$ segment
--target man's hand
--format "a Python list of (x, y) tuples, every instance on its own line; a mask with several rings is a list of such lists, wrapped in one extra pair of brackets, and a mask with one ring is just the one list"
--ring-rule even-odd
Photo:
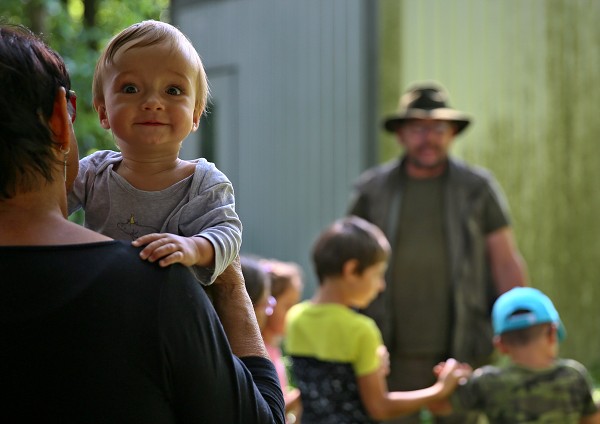
[(145, 246), (140, 253), (141, 258), (150, 262), (158, 262), (161, 267), (165, 267), (176, 263), (180, 263), (187, 266), (199, 265), (200, 266), (214, 266), (214, 249), (211, 243), (206, 239), (202, 237), (185, 237), (167, 233), (152, 233), (138, 238), (132, 242), (133, 246)]

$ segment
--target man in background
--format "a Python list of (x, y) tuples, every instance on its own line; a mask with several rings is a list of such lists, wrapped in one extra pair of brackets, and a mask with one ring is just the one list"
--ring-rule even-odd
[[(444, 358), (452, 357), (476, 367), (489, 361), (493, 352), (490, 313), (494, 300), (512, 287), (525, 285), (527, 277), (526, 266), (515, 243), (506, 199), (494, 178), (487, 170), (476, 168), (449, 156), (449, 151), (456, 136), (462, 133), (471, 121), (470, 116), (449, 107), (447, 92), (436, 83), (421, 83), (412, 85), (401, 98), (398, 112), (384, 120), (384, 129), (395, 134), (405, 153), (399, 158), (368, 170), (358, 179), (348, 213), (372, 221), (383, 230), (392, 245), (392, 255), (386, 277), (387, 289), (363, 312), (375, 319), (381, 330), (390, 354), (389, 390), (406, 391), (428, 386), (435, 380), (431, 369)], [(437, 419), (441, 423), (476, 423), (477, 416), (454, 415)], [(405, 424), (421, 422), (417, 414), (392, 422)]]

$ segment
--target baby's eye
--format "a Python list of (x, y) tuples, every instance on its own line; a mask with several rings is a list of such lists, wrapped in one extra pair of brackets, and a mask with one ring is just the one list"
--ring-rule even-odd
[(131, 84), (127, 84), (122, 87), (122, 92), (124, 93), (131, 94), (136, 93), (139, 91), (136, 86), (135, 86)]
[(180, 95), (182, 94), (182, 90), (179, 88), (175, 86), (170, 86), (172, 87), (167, 88), (166, 93), (170, 95)]

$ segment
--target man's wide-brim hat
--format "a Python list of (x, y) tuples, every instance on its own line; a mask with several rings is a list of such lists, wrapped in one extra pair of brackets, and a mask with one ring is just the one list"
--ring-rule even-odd
[(383, 123), (384, 128), (390, 132), (396, 132), (399, 126), (408, 120), (421, 119), (428, 119), (441, 120), (453, 122), (456, 126), (456, 135), (461, 132), (471, 123), (471, 118), (466, 114), (450, 107), (447, 92), (443, 87), (434, 83), (420, 83), (412, 86), (401, 96), (397, 113), (386, 118)]

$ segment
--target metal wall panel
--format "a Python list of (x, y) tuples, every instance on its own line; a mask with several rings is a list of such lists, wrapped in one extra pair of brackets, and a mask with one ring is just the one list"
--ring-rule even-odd
[(308, 285), (305, 295), (310, 295), (315, 284), (309, 256), (310, 248), (320, 229), (345, 214), (352, 181), (375, 160), (374, 107), (374, 79), (376, 63), (373, 59), (375, 2), (363, 0), (241, 0), (172, 5), (172, 20), (191, 39), (203, 60), (212, 86), (213, 104), (208, 114), (212, 130), (195, 133), (184, 144), (181, 155), (188, 158), (203, 155), (203, 144), (214, 144), (214, 161), (232, 180), (236, 193), (236, 206), (244, 225), (242, 252), (299, 262), (304, 268)]

